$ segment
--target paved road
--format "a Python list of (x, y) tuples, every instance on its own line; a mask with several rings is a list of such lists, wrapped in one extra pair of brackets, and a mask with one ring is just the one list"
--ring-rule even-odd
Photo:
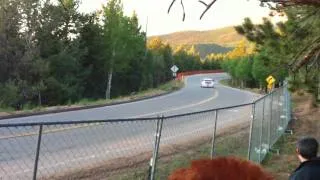
[(200, 82), (203, 77), (211, 77), (216, 80), (226, 79), (229, 76), (223, 72), (218, 74), (211, 74), (190, 76), (190, 77), (186, 79), (186, 87), (179, 91), (163, 96), (151, 99), (135, 102), (97, 108), (52, 114), (33, 116), (20, 118), (1, 120), (0, 124), (13, 123), (37, 122), (64, 121), (94, 120), (101, 119), (131, 118), (156, 116), (159, 115), (168, 115), (185, 113), (214, 108), (223, 107), (250, 102), (256, 97), (256, 95), (246, 91), (242, 91), (219, 85), (218, 85), (213, 89), (200, 88)]
[[(149, 152), (152, 150), (156, 123), (155, 119), (149, 121), (121, 122), (78, 125), (64, 125), (44, 126), (40, 153), (38, 177), (50, 176), (68, 170), (92, 167), (116, 158), (132, 157), (145, 152)], [(200, 82), (203, 77), (211, 77), (217, 80), (228, 78), (227, 74), (208, 74), (206, 75), (198, 75), (192, 76), (186, 79), (186, 87), (181, 90), (168, 95), (146, 100), (131, 103), (77, 111), (12, 119), (0, 121), (0, 124), (11, 123), (31, 122), (68, 121), (123, 118), (153, 117), (159, 115), (169, 115), (185, 113), (252, 102), (258, 95), (218, 85), (213, 89), (204, 89), (200, 88)], [(34, 164), (34, 157), (36, 149), (38, 127), (34, 126), (27, 127), (9, 128), (0, 128), (0, 179), (32, 179), (33, 168)], [(195, 139), (198, 137), (211, 136), (214, 126), (213, 120), (214, 112), (178, 117), (166, 120), (163, 125), (163, 133), (161, 142), (161, 146), (175, 144), (186, 139)], [(220, 127), (231, 122), (239, 121), (244, 119), (249, 120), (250, 112), (249, 106), (240, 108), (222, 111), (219, 114), (219, 121), (218, 126)]]

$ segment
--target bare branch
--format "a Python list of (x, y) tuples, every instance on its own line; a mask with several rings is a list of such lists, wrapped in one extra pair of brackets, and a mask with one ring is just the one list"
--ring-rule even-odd
[(182, 21), (186, 20), (185, 19), (185, 10), (183, 2), (183, 0), (181, 0), (181, 4), (183, 11), (183, 17)]
[[(271, 10), (274, 10), (281, 11), (283, 7), (297, 5), (302, 5), (306, 4), (309, 5), (320, 6), (320, 0), (258, 0), (261, 2), (261, 6), (264, 6), (265, 3)], [(217, 0), (212, 0), (212, 2), (208, 4), (203, 0), (198, 0), (198, 2), (199, 2), (205, 6), (206, 6), (206, 8), (203, 12), (200, 17), (200, 21), (203, 17), (212, 6)], [(185, 0), (181, 0), (181, 4), (183, 11), (183, 22), (185, 19), (185, 10), (183, 2)], [(176, 0), (172, 0), (170, 5), (168, 9), (168, 14), (169, 14), (172, 7)], [(275, 3), (275, 5), (271, 4), (274, 3)]]
[(206, 5), (206, 8), (200, 17), (200, 21), (204, 15), (211, 7), (217, 0), (213, 0), (210, 4)]
[[(182, 21), (186, 20), (185, 19), (185, 10), (183, 2), (183, 0), (181, 0), (181, 4), (183, 11), (183, 17)], [(176, 0), (172, 0), (172, 1), (168, 9), (168, 14), (169, 14), (172, 7)]]
[(175, 2), (177, 0), (173, 0), (170, 5), (168, 9), (168, 15), (170, 12), (171, 8)]
[(317, 37), (317, 38), (306, 46), (299, 52), (296, 55), (293, 59), (295, 60), (291, 63), (288, 65), (290, 66), (292, 71), (295, 72), (301, 68), (303, 66), (308, 63), (313, 56), (317, 53), (320, 52), (320, 36)]
[(198, 1), (206, 6), (208, 6), (204, 1), (200, 0)]

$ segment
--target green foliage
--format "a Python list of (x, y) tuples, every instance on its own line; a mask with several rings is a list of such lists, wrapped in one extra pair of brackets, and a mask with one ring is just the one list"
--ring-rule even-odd
[(121, 0), (110, 0), (101, 12), (96, 12), (89, 14), (79, 13), (78, 8), (80, 4), (80, 0), (61, 0), (54, 3), (50, 1), (32, 0), (10, 0), (0, 3), (0, 106), (4, 108), (31, 108), (35, 106), (41, 106), (71, 104), (82, 99), (94, 100), (104, 98), (108, 93), (112, 98), (151, 88), (155, 88), (164, 83), (170, 81), (173, 77), (170, 69), (173, 64), (178, 64), (180, 71), (216, 68), (219, 64), (210, 62), (203, 63), (196, 48), (189, 48), (175, 54), (170, 46), (160, 41), (155, 43), (154, 47), (146, 47), (146, 34), (142, 31), (136, 13), (129, 17), (124, 15)]
[(214, 54), (221, 54), (226, 53), (233, 50), (233, 48), (231, 47), (227, 47), (221, 46), (217, 44), (194, 44), (196, 45), (184, 45), (186, 49), (190, 49), (193, 46), (194, 46), (195, 50), (200, 53), (199, 54), (201, 59), (205, 59), (207, 55)]
[[(295, 78), (290, 78), (290, 89), (293, 90), (304, 87), (310, 92), (317, 94), (319, 91), (320, 87), (319, 78), (319, 57), (314, 54), (310, 54), (305, 56), (305, 52), (312, 47), (317, 47), (315, 39), (319, 38), (320, 26), (320, 12), (319, 8), (311, 6), (296, 7), (294, 6), (284, 9), (289, 20), (283, 23), (281, 22), (275, 25), (265, 18), (262, 24), (254, 25), (249, 18), (245, 19), (243, 24), (235, 27), (236, 31), (240, 34), (246, 36), (246, 39), (256, 44), (256, 54), (252, 57), (253, 62), (251, 66), (250, 66), (242, 61), (237, 62), (235, 66), (234, 60), (229, 62), (224, 62), (222, 67), (228, 72), (229, 72), (235, 81), (245, 81), (251, 78), (254, 82), (253, 84), (258, 85), (262, 88), (266, 86), (265, 78), (270, 75), (275, 77), (277, 81), (276, 83), (281, 83), (290, 74), (295, 76)], [(312, 59), (306, 67), (298, 69), (300, 72), (292, 72), (296, 63), (297, 59), (309, 57), (313, 56)], [(249, 77), (251, 73), (253, 77)], [(319, 51), (312, 51), (320, 53)]]
[(252, 68), (252, 74), (255, 79), (259, 84), (260, 86), (264, 86), (266, 85), (266, 81), (265, 80), (268, 76), (269, 75), (269, 71), (266, 67), (265, 60), (267, 57), (262, 54), (260, 54), (256, 56), (255, 57)]
[(9, 105), (10, 106), (16, 106), (19, 102), (21, 98), (19, 95), (19, 89), (15, 83), (11, 81), (9, 81), (3, 85), (0, 85), (0, 107), (5, 107)]

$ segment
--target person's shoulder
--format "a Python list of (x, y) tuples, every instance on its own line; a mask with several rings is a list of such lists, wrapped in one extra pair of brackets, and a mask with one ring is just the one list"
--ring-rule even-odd
[(294, 172), (290, 175), (289, 180), (297, 180), (297, 176), (298, 174), (296, 170), (295, 172)]
[(301, 167), (301, 165), (290, 175), (289, 180), (297, 180), (301, 179), (302, 175), (303, 177), (304, 171), (303, 167)]
[(315, 159), (308, 161), (301, 164), (300, 165), (291, 175), (289, 179), (292, 180), (293, 180), (312, 179), (320, 177), (320, 159)]
[(315, 158), (304, 163), (303, 162), (304, 166), (310, 167), (309, 166), (315, 167), (319, 167), (320, 169), (320, 158), (318, 157), (316, 158)]

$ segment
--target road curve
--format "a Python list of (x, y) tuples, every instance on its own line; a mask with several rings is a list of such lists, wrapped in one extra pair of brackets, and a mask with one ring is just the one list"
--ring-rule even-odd
[[(151, 152), (153, 145), (156, 121), (140, 121), (128, 122), (124, 121), (122, 122), (112, 123), (88, 124), (88, 126), (77, 127), (77, 125), (60, 125), (44, 126), (40, 152), (38, 177), (51, 177), (60, 172), (77, 170), (89, 167), (94, 167), (95, 164), (104, 163), (119, 158), (128, 158), (137, 156), (138, 154)], [(185, 88), (171, 94), (151, 99), (141, 101), (98, 108), (67, 112), (11, 119), (0, 121), (0, 124), (12, 123), (74, 121), (83, 120), (109, 119), (124, 118), (154, 117), (158, 115), (170, 115), (193, 112), (210, 109), (252, 102), (258, 96), (255, 94), (227, 87), (217, 84), (215, 88), (211, 89), (200, 88), (200, 82), (203, 77), (211, 77), (217, 81), (228, 78), (227, 74), (221, 73), (217, 74), (195, 75), (187, 78)], [(9, 128), (0, 128), (0, 179), (32, 179), (34, 162), (34, 156), (36, 151), (38, 126), (25, 126), (27, 127)], [(214, 112), (209, 112), (197, 115), (179, 117), (166, 120), (163, 125), (163, 130), (160, 148), (188, 140), (211, 136), (214, 126), (213, 120)], [(249, 121), (250, 113), (248, 107), (244, 107), (236, 109), (223, 111), (219, 113), (219, 128), (228, 123), (243, 120)]]
[(210, 77), (216, 80), (227, 79), (228, 75), (225, 73), (218, 73), (216, 74), (212, 74), (196, 75), (187, 77), (185, 81), (185, 87), (180, 90), (167, 95), (140, 101), (128, 103), (89, 109), (58, 113), (16, 118), (1, 120), (0, 124), (15, 123), (44, 122), (78, 121), (85, 120), (117, 119), (157, 116), (160, 115), (168, 116), (166, 115), (180, 114), (204, 110), (235, 105), (239, 104), (252, 102), (257, 96), (256, 94), (227, 87), (217, 84), (215, 88), (211, 89), (204, 88), (200, 88), (200, 80), (205, 77)]

